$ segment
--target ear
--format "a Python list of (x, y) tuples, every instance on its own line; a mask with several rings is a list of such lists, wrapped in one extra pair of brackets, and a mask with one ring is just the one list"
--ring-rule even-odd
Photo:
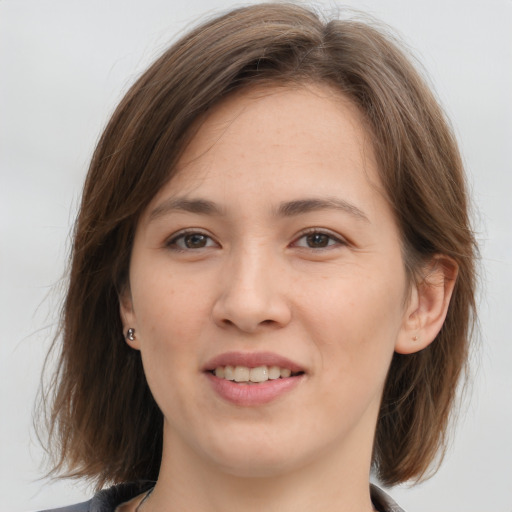
[(420, 351), (432, 343), (444, 323), (457, 277), (458, 267), (457, 263), (449, 257), (444, 255), (435, 255), (423, 269), (423, 278), (418, 284), (412, 284), (409, 299), (404, 316), (403, 323), (395, 345), (395, 352), (402, 354), (408, 354)]
[[(123, 335), (127, 344), (134, 349), (140, 350), (140, 343), (137, 334), (136, 316), (133, 308), (133, 304), (130, 287), (129, 285), (125, 285), (119, 296), (120, 312), (123, 328)], [(127, 332), (129, 328), (135, 329), (135, 335), (133, 340), (128, 339)]]

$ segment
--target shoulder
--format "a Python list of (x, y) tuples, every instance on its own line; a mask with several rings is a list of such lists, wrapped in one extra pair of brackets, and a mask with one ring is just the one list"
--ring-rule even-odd
[(99, 491), (92, 499), (88, 501), (59, 508), (45, 510), (40, 512), (114, 512), (119, 505), (150, 489), (154, 484), (154, 482), (138, 482), (136, 483), (125, 483), (116, 485), (107, 489)]
[(372, 502), (375, 508), (380, 512), (405, 512), (390, 496), (374, 484), (371, 484), (370, 489)]
[(72, 505), (59, 508), (49, 509), (40, 512), (90, 512), (90, 505), (92, 501), (93, 500), (88, 501)]

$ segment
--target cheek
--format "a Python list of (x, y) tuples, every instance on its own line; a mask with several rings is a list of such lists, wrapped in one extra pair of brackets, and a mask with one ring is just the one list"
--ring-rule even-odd
[(159, 270), (154, 264), (144, 266), (144, 272), (137, 273), (138, 268), (134, 265), (132, 293), (138, 333), (141, 341), (140, 350), (146, 376), (150, 389), (163, 412), (179, 406), (182, 400), (179, 390), (185, 385), (192, 389), (188, 380), (197, 373), (197, 353), (199, 349), (200, 333), (204, 329), (205, 307), (202, 303), (205, 299), (204, 294), (194, 292), (198, 285), (186, 279), (176, 279), (162, 266)]
[(303, 313), (307, 316), (311, 339), (316, 341), (322, 360), (321, 365), (324, 369), (336, 366), (332, 378), (337, 378), (336, 373), (359, 375), (361, 380), (372, 379), (376, 376), (380, 379), (385, 378), (396, 340), (402, 324), (403, 314), (403, 290), (406, 282), (399, 268), (395, 278), (387, 278), (353, 273), (353, 277), (349, 278), (345, 276), (338, 280), (331, 279), (328, 283), (329, 293), (319, 290), (310, 292), (308, 299), (304, 303)]
[(187, 278), (168, 271), (166, 263), (159, 266), (154, 261), (152, 265), (144, 265), (134, 266), (132, 292), (135, 315), (140, 332), (150, 337), (156, 343), (174, 344), (190, 336), (192, 331), (200, 328), (205, 316), (206, 305), (208, 298), (205, 292), (208, 288), (208, 283), (198, 283), (194, 277)]

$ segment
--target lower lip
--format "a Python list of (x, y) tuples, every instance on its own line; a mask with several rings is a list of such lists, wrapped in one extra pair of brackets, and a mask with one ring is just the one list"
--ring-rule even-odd
[(282, 378), (271, 380), (256, 384), (237, 383), (229, 380), (218, 378), (209, 371), (206, 375), (215, 392), (223, 399), (233, 404), (240, 406), (256, 406), (266, 404), (277, 399), (290, 391), (297, 386), (304, 376), (304, 374), (286, 378)]

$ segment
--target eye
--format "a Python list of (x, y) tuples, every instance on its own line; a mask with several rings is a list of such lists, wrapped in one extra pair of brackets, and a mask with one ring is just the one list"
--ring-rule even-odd
[(322, 249), (327, 248), (332, 246), (347, 245), (345, 241), (339, 237), (333, 235), (333, 234), (318, 230), (314, 230), (304, 234), (299, 238), (297, 240), (294, 244), (297, 247), (315, 249)]
[(190, 232), (182, 232), (172, 237), (166, 244), (166, 246), (172, 249), (183, 250), (189, 250), (200, 249), (210, 247), (214, 247), (218, 245), (210, 236), (200, 232)]

